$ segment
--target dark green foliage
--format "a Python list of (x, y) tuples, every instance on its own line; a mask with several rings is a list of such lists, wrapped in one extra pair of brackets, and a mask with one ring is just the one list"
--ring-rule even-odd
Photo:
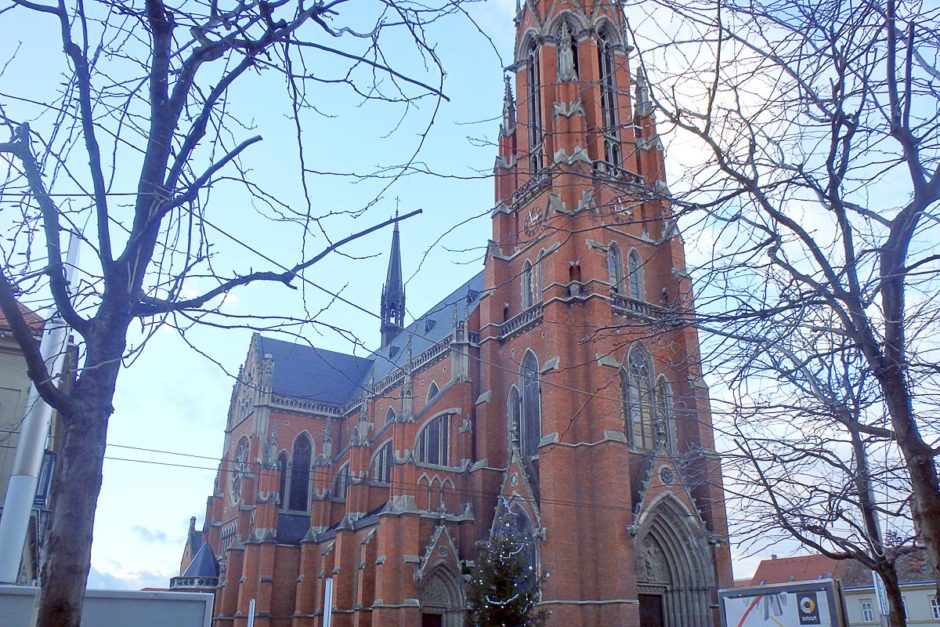
[(549, 614), (547, 610), (537, 608), (541, 587), (549, 574), (538, 575), (535, 559), (535, 549), (528, 521), (522, 513), (513, 513), (504, 502), (500, 506), (489, 541), (481, 545), (477, 565), (472, 574), (468, 589), (469, 615), (469, 624), (475, 627), (538, 627), (544, 624)]

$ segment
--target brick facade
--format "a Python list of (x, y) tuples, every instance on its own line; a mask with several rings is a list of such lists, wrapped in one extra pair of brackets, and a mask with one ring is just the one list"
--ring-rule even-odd
[[(257, 626), (321, 626), (326, 579), (333, 581), (333, 616), (336, 627), (463, 625), (463, 580), (476, 556), (475, 543), (487, 536), (500, 495), (527, 519), (536, 547), (538, 570), (551, 572), (541, 600), (552, 612), (549, 625), (639, 625), (641, 613), (669, 625), (715, 625), (716, 588), (732, 584), (719, 459), (715, 456), (707, 387), (701, 378), (697, 332), (684, 323), (693, 311), (682, 245), (668, 204), (661, 145), (642, 81), (634, 85), (621, 16), (612, 4), (526, 3), (518, 16), (517, 55), (507, 93), (494, 176), (496, 201), (484, 271), (398, 334), (383, 322), (383, 348), (363, 360), (255, 336), (233, 396), (225, 439), (225, 457), (207, 508), (205, 537), (224, 566), (215, 609), (217, 626), (245, 627), (249, 600), (255, 598)], [(306, 453), (301, 438), (310, 444), (309, 464), (296, 464)]]

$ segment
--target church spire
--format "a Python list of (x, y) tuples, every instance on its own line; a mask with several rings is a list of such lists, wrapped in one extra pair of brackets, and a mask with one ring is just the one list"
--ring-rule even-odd
[(386, 280), (381, 294), (381, 347), (387, 346), (400, 331), (403, 326), (405, 307), (405, 292), (402, 279), (400, 241), (398, 222), (396, 221), (394, 226)]
[(503, 118), (501, 126), (501, 134), (504, 136), (512, 135), (515, 131), (516, 119), (516, 113), (514, 100), (511, 88), (511, 80), (508, 74), (504, 76), (505, 86), (503, 109)]

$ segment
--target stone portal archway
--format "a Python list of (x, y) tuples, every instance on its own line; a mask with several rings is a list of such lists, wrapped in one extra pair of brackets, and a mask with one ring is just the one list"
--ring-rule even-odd
[(709, 598), (714, 579), (712, 565), (704, 530), (682, 504), (673, 497), (667, 497), (654, 506), (645, 516), (638, 532), (636, 545), (638, 593), (641, 603), (641, 611), (660, 614), (664, 627), (708, 627), (712, 624)]
[(426, 577), (420, 592), (420, 603), (422, 618), (422, 627), (462, 627), (464, 619), (464, 603), (462, 591), (455, 575), (445, 568), (438, 568)]

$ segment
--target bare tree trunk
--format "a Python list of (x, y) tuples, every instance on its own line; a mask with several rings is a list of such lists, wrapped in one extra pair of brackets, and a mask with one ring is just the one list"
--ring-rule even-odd
[(112, 324), (101, 324), (88, 338), (89, 352), (85, 368), (71, 395), (74, 411), (69, 415), (64, 415), (65, 430), (64, 441), (54, 479), (51, 527), (46, 562), (42, 565), (39, 614), (37, 621), (38, 627), (80, 627), (81, 609), (89, 571), (96, 506), (102, 483), (102, 471), (109, 417), (113, 411), (112, 401), (122, 356), (125, 348), (127, 320), (117, 320)]

